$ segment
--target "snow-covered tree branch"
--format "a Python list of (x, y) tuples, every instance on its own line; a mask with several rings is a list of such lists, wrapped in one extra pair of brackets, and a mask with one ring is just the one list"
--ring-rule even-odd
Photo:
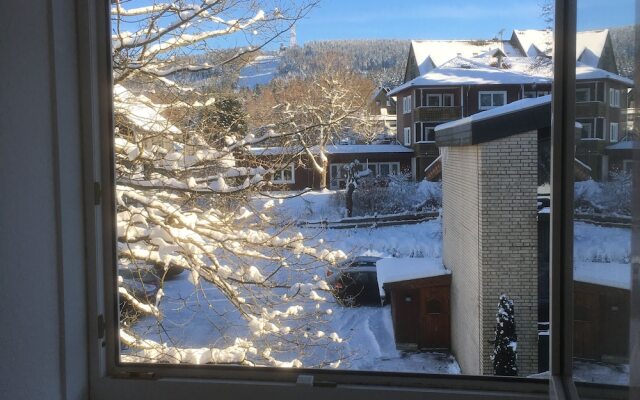
[[(268, 205), (260, 206), (253, 201), (257, 192), (269, 186), (269, 177), (292, 161), (287, 153), (265, 162), (253, 157), (250, 148), (274, 140), (291, 141), (301, 137), (290, 130), (249, 129), (242, 105), (224, 93), (202, 93), (165, 78), (169, 70), (210, 67), (181, 64), (177, 56), (234, 43), (233, 58), (258, 49), (281, 35), (314, 6), (313, 1), (294, 7), (287, 1), (209, 0), (195, 3), (183, 1), (131, 6), (125, 1), (115, 2), (112, 8), (116, 171), (117, 229), (120, 284), (119, 298), (123, 311), (120, 334), (124, 362), (211, 363), (292, 367), (307, 366), (304, 355), (320, 347), (325, 355), (322, 365), (337, 365), (341, 359), (339, 345), (341, 337), (322, 328), (332, 312), (326, 303), (329, 287), (319, 276), (307, 277), (307, 268), (344, 259), (344, 254), (309, 245), (306, 238), (290, 226), (274, 223)], [(181, 272), (192, 284), (187, 298), (196, 298), (199, 306), (206, 307), (220, 317), (211, 320), (212, 338), (203, 348), (179, 344), (167, 330), (167, 308), (162, 306), (168, 296), (162, 286)], [(347, 118), (349, 113), (314, 122), (327, 130), (340, 118)], [(304, 120), (295, 131), (308, 132)], [(229, 62), (228, 51), (219, 63)]]

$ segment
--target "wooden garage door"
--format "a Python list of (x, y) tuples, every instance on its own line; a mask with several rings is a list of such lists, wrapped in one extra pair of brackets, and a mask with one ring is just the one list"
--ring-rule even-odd
[(421, 302), (421, 312), (419, 338), (418, 344), (420, 348), (450, 348), (450, 327), (449, 298), (449, 291), (447, 287), (431, 287), (422, 289)]

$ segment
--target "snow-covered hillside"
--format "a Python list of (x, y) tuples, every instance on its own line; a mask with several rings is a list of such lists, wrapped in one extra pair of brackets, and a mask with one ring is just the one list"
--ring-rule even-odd
[(253, 61), (249, 63), (240, 70), (237, 86), (240, 88), (248, 88), (253, 89), (258, 85), (263, 86), (268, 84), (277, 76), (281, 58), (277, 55), (261, 55), (256, 57)]

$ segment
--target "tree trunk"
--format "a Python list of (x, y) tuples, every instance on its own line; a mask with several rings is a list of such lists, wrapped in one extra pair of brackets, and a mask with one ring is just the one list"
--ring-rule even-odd
[(346, 201), (347, 215), (348, 217), (352, 217), (353, 205), (353, 193), (355, 189), (355, 185), (351, 182), (348, 186), (348, 189), (346, 195)]

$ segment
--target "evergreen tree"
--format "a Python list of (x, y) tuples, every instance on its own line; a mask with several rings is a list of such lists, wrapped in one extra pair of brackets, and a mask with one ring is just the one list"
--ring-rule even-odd
[(518, 376), (517, 359), (517, 340), (513, 301), (503, 294), (500, 297), (496, 321), (495, 336), (493, 353), (491, 359), (493, 363), (494, 375), (503, 376)]

